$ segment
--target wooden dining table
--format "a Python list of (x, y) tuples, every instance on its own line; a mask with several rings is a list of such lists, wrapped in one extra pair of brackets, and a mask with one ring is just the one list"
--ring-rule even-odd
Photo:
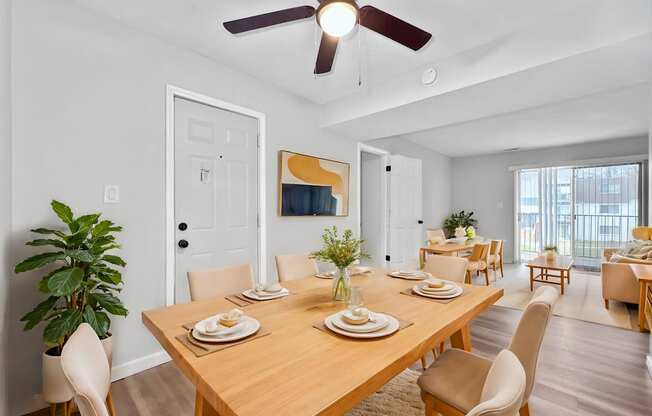
[(419, 249), (419, 263), (421, 268), (425, 266), (426, 254), (430, 254), (456, 256), (461, 252), (472, 250), (475, 244), (487, 242), (485, 240), (477, 239), (468, 239), (463, 244), (441, 242), (433, 244), (430, 243), (426, 246)]
[(361, 287), (366, 307), (373, 311), (387, 313), (412, 324), (387, 337), (370, 340), (351, 339), (312, 327), (329, 315), (345, 308), (344, 304), (331, 302), (331, 281), (312, 277), (282, 283), (291, 293), (285, 298), (256, 303), (243, 308), (246, 314), (259, 320), (263, 327), (272, 332), (268, 335), (199, 358), (174, 337), (186, 333), (182, 325), (234, 308), (234, 304), (223, 298), (182, 304), (143, 312), (142, 321), (185, 375), (196, 387), (196, 415), (249, 416), (265, 414), (279, 416), (341, 415), (369, 396), (444, 340), (450, 338), (453, 346), (471, 351), (469, 323), (503, 295), (503, 289), (465, 285), (463, 295), (446, 304), (424, 298), (405, 295), (400, 291), (413, 286), (415, 282), (388, 277), (385, 270), (375, 269), (370, 273), (352, 277), (352, 285)]

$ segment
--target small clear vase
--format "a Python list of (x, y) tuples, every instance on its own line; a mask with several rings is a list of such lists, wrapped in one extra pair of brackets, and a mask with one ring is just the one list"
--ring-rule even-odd
[(337, 276), (333, 279), (332, 292), (332, 300), (338, 302), (347, 302), (349, 298), (351, 285), (351, 280), (347, 268), (339, 268)]

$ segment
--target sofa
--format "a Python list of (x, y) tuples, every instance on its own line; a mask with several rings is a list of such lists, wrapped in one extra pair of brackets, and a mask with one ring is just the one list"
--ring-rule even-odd
[[(635, 263), (647, 264), (652, 265), (652, 260), (640, 259), (618, 256), (614, 259), (614, 254), (620, 249), (609, 248), (605, 248), (603, 254), (603, 261), (601, 269), (602, 287), (602, 294), (604, 301), (605, 308), (609, 309), (609, 301), (614, 300), (634, 304), (639, 304), (639, 284), (628, 264)], [(635, 240), (652, 240), (652, 227), (638, 227), (632, 230), (632, 235)]]

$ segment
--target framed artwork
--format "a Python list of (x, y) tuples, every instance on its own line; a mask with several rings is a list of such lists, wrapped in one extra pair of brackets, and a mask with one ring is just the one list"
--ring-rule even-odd
[(279, 151), (279, 216), (349, 216), (349, 186), (350, 164), (287, 151)]

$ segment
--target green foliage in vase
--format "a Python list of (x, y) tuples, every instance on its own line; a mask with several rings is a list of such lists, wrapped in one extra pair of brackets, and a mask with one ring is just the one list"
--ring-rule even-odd
[(48, 297), (36, 306), (33, 310), (22, 317), (21, 321), (25, 323), (24, 330), (30, 330), (42, 322), (47, 322), (43, 334), (43, 340), (47, 346), (59, 346), (59, 352), (69, 337), (82, 322), (89, 323), (100, 338), (106, 337), (110, 327), (110, 315), (126, 316), (128, 312), (116, 295), (121, 291), (122, 273), (114, 267), (125, 267), (126, 263), (122, 258), (106, 252), (120, 248), (113, 233), (120, 232), (122, 228), (107, 220), (100, 220), (101, 214), (92, 214), (75, 217), (70, 207), (54, 199), (51, 203), (52, 209), (68, 229), (63, 230), (43, 228), (38, 228), (30, 231), (45, 237), (26, 242), (26, 245), (36, 247), (48, 247), (52, 250), (29, 257), (15, 266), (15, 273), (22, 273), (48, 267), (48, 271), (39, 281), (38, 290)]
[(558, 249), (556, 245), (547, 245), (544, 247), (544, 251), (551, 251), (558, 252)]
[(477, 228), (478, 221), (473, 217), (474, 213), (473, 211), (467, 213), (463, 210), (458, 212), (455, 212), (448, 217), (443, 223), (443, 227), (446, 232), (448, 236), (454, 236), (456, 228), (461, 227), (465, 229), (471, 226), (472, 227)]
[(312, 257), (320, 261), (332, 263), (339, 269), (344, 269), (360, 259), (370, 259), (369, 255), (363, 251), (361, 247), (364, 241), (353, 237), (353, 232), (349, 229), (345, 230), (341, 238), (336, 226), (325, 229), (322, 238), (324, 245), (321, 250), (311, 253)]

